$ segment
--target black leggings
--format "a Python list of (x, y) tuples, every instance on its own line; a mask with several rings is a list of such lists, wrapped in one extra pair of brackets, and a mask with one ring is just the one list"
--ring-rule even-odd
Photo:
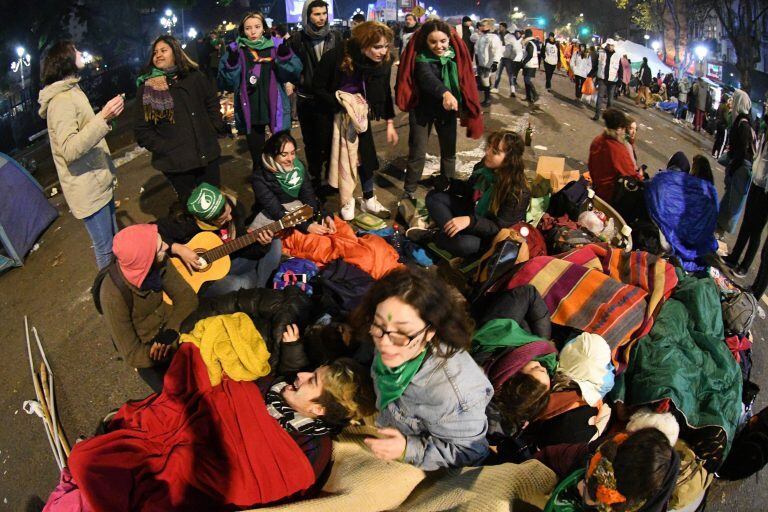
[(215, 159), (206, 166), (179, 173), (168, 172), (164, 174), (173, 188), (182, 204), (184, 205), (194, 189), (200, 184), (205, 182), (218, 187), (220, 184), (219, 159)]
[[(751, 266), (760, 246), (762, 232), (768, 218), (768, 198), (765, 190), (751, 183), (748, 193), (743, 219), (735, 245), (726, 259), (729, 263), (747, 271)], [(746, 247), (746, 252), (742, 261), (741, 255)], [(761, 260), (761, 267), (764, 265)]]
[(546, 81), (545, 84), (545, 88), (548, 90), (552, 88), (552, 83), (551, 85), (552, 78), (556, 68), (556, 65), (552, 65), (545, 62), (544, 64)]
[(443, 229), (446, 223), (455, 217), (469, 215), (474, 211), (471, 202), (447, 192), (437, 192), (433, 190), (426, 197), (426, 205), (430, 216), (440, 228), (440, 232), (436, 235), (435, 242), (437, 246), (449, 252), (454, 256), (466, 257), (476, 254), (481, 250), (483, 241), (480, 237), (466, 233), (466, 230), (458, 233), (453, 237), (448, 236)]

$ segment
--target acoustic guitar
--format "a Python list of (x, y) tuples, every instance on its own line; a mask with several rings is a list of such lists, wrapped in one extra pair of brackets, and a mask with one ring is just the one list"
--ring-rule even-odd
[[(303, 205), (291, 211), (279, 220), (260, 227), (251, 232), (224, 243), (216, 233), (204, 231), (194, 236), (185, 246), (195, 251), (202, 260), (203, 266), (191, 273), (179, 257), (171, 257), (170, 262), (197, 294), (204, 283), (221, 279), (229, 273), (231, 266), (229, 255), (252, 244), (257, 242), (257, 236), (263, 232), (270, 231), (274, 234), (302, 223), (313, 217), (313, 208), (307, 205)], [(171, 299), (164, 293), (164, 301), (172, 305)]]

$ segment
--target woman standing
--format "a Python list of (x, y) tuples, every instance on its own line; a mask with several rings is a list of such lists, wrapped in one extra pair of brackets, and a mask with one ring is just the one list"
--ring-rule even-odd
[(592, 61), (586, 45), (582, 43), (578, 46), (578, 51), (575, 51), (571, 57), (570, 65), (574, 75), (575, 89), (575, 95), (576, 99), (581, 99), (582, 95), (582, 87), (592, 68)]
[(289, 45), (283, 45), (278, 38), (273, 39), (269, 37), (269, 28), (263, 14), (259, 12), (248, 12), (243, 18), (238, 27), (238, 37), (236, 41), (229, 43), (220, 60), (218, 77), (220, 88), (229, 91), (234, 91), (235, 119), (238, 132), (246, 134), (246, 139), (252, 159), (254, 170), (259, 165), (268, 125), (271, 133), (291, 129), (291, 108), (290, 99), (285, 88), (286, 83), (299, 83), (302, 66), (301, 61), (292, 51)]
[(718, 234), (733, 233), (744, 209), (752, 172), (752, 163), (755, 152), (755, 136), (751, 126), (751, 101), (747, 93), (737, 88), (733, 96), (733, 111), (736, 116), (730, 128), (727, 153), (728, 162), (725, 171), (725, 190), (719, 208), (717, 227)]
[[(437, 233), (426, 232), (426, 236), (434, 239), (437, 246), (456, 256), (464, 257), (475, 255), (488, 248), (499, 230), (525, 220), (530, 200), (530, 194), (525, 177), (523, 159), (524, 141), (517, 133), (503, 130), (491, 133), (487, 141), (484, 159), (476, 165), (472, 175), (468, 181), (452, 180), (450, 188), (446, 192), (432, 191), (427, 195), (426, 204), (430, 216), (442, 230)], [(424, 242), (424, 231), (410, 228), (407, 235), (420, 242)]]
[(463, 306), (443, 281), (422, 270), (394, 270), (374, 284), (353, 316), (355, 326), (361, 339), (372, 339), (375, 349), (372, 373), (377, 399), (379, 436), (365, 441), (376, 457), (390, 461), (401, 460), (427, 471), (450, 467), (471, 466), (481, 464), (489, 452), (486, 436), (488, 424), (485, 411), (493, 393), (490, 382), (468, 353), (471, 342), (472, 322)]
[[(350, 38), (341, 46), (332, 49), (324, 54), (315, 71), (313, 85), (317, 99), (322, 102), (338, 116), (345, 108), (339, 100), (345, 92), (349, 95), (359, 95), (356, 108), (360, 107), (359, 98), (367, 103), (368, 120), (386, 120), (386, 131), (387, 141), (394, 146), (398, 141), (398, 135), (394, 127), (394, 106), (390, 82), (391, 72), (393, 33), (391, 29), (382, 23), (369, 21), (355, 27)], [(369, 121), (365, 130), (358, 134), (359, 169), (343, 169), (353, 175), (357, 171), (363, 194), (362, 211), (376, 215), (388, 215), (389, 211), (376, 198), (374, 192), (374, 173), (379, 167), (371, 125)], [(355, 199), (351, 195), (352, 191), (342, 191), (340, 186), (341, 206), (341, 217), (345, 220), (352, 220), (355, 215)], [(357, 155), (349, 155), (349, 162), (358, 162)], [(331, 170), (335, 167), (332, 161)]]
[(218, 186), (220, 181), (219, 166), (220, 147), (217, 138), (217, 133), (225, 133), (226, 127), (221, 117), (218, 96), (210, 82), (183, 50), (178, 40), (169, 35), (162, 35), (154, 41), (149, 61), (143, 74), (137, 78), (138, 89), (134, 120), (134, 133), (138, 144), (152, 152), (152, 165), (166, 176), (183, 205), (193, 190), (199, 183), (207, 182)]
[(111, 159), (109, 149), (104, 138), (111, 128), (109, 123), (123, 112), (124, 104), (122, 96), (117, 96), (108, 102), (96, 116), (87, 98), (80, 88), (78, 73), (84, 66), (81, 52), (76, 49), (73, 42), (68, 40), (54, 43), (44, 59), (42, 67), (42, 81), (44, 86), (39, 95), (39, 115), (46, 120), (53, 159), (65, 198), (74, 217), (83, 220), (93, 243), (97, 266), (101, 269), (108, 265), (112, 257), (112, 238), (117, 232), (113, 192), (115, 167)]
[[(474, 98), (478, 96), (476, 81), (467, 76), (460, 76), (461, 70), (471, 70), (472, 63), (467, 48), (444, 21), (433, 19), (426, 22), (415, 36), (412, 54), (404, 58), (398, 71), (397, 86), (398, 107), (409, 112), (409, 152), (404, 183), (404, 196), (413, 199), (424, 168), (428, 139), (433, 127), (437, 133), (441, 157), (440, 170), (443, 177), (450, 179), (455, 175), (457, 131), (457, 120), (460, 112), (469, 112), (467, 105), (471, 100), (472, 94), (464, 93), (462, 86), (473, 88)], [(413, 86), (410, 101), (401, 101), (404, 89)], [(475, 110), (477, 117), (481, 114), (478, 104)]]

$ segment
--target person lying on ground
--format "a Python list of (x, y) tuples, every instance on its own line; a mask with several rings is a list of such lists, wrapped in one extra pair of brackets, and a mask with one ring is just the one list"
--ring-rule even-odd
[(602, 116), (606, 126), (605, 130), (591, 142), (589, 154), (588, 167), (596, 194), (601, 198), (613, 206), (614, 193), (617, 180), (622, 176), (628, 176), (643, 179), (637, 172), (632, 158), (625, 145), (625, 137), (627, 122), (625, 114), (616, 108), (607, 108)]
[(219, 385), (211, 385), (200, 351), (192, 343), (183, 343), (167, 373), (165, 390), (138, 402), (127, 402), (105, 426), (105, 433), (76, 444), (69, 460), (73, 484), (94, 509), (117, 511), (144, 510), (149, 506), (162, 510), (238, 510), (310, 497), (316, 493), (331, 460), (331, 437), (353, 420), (360, 420), (375, 410), (371, 380), (365, 368), (348, 359), (340, 359), (311, 372), (299, 372), (295, 378), (265, 377), (256, 381), (236, 381), (226, 377)]
[[(155, 224), (138, 224), (123, 229), (114, 236), (113, 245), (115, 259), (101, 281), (99, 289), (94, 284), (94, 294), (99, 297), (99, 306), (107, 323), (112, 339), (120, 354), (129, 366), (136, 368), (141, 378), (155, 391), (162, 389), (162, 377), (178, 344), (179, 330), (183, 320), (197, 308), (198, 302), (195, 292), (182, 278), (176, 269), (167, 263), (167, 252), (178, 254), (179, 244), (174, 244), (172, 249), (161, 237)], [(164, 292), (173, 302), (172, 306), (163, 301)]]
[(378, 436), (369, 438), (365, 442), (377, 458), (390, 461), (398, 460), (428, 471), (442, 468), (480, 465), (488, 454), (486, 407), (493, 394), (491, 384), (466, 350), (470, 347), (471, 320), (464, 307), (444, 282), (421, 270), (398, 269), (391, 272), (373, 285), (352, 318), (356, 334), (360, 339), (372, 338), (375, 351), (372, 373), (377, 399), (377, 415)]
[[(202, 269), (210, 262), (203, 262), (197, 253), (185, 245), (196, 235), (203, 232), (214, 232), (225, 244), (249, 232), (245, 213), (234, 194), (224, 193), (218, 188), (208, 183), (203, 183), (194, 189), (184, 208), (178, 203), (173, 206), (169, 215), (156, 221), (159, 232), (165, 242), (174, 246), (176, 253), (190, 272)], [(200, 291), (207, 296), (217, 296), (241, 289), (264, 287), (279, 264), (281, 256), (281, 240), (273, 237), (272, 231), (266, 230), (257, 235), (257, 242), (236, 251), (230, 255), (231, 265), (229, 273), (222, 279), (209, 284)]]
[(275, 133), (266, 141), (260, 163), (254, 166), (252, 184), (255, 198), (254, 209), (256, 216), (250, 227), (255, 228), (281, 219), (291, 210), (302, 205), (311, 206), (315, 212), (315, 220), (307, 221), (297, 226), (303, 232), (322, 235), (335, 233), (336, 229), (332, 215), (323, 217), (320, 211), (320, 203), (309, 178), (306, 173), (304, 164), (297, 156), (297, 143), (288, 130)]
[(444, 191), (434, 189), (426, 196), (426, 205), (430, 216), (438, 226), (439, 231), (410, 228), (406, 235), (417, 243), (428, 243), (432, 241), (440, 248), (450, 252), (453, 256), (467, 257), (481, 253), (488, 248), (499, 231), (525, 220), (531, 194), (525, 177), (523, 158), (524, 142), (520, 135), (512, 131), (500, 130), (489, 134), (484, 159), (476, 165), (469, 180), (465, 181), (453, 179)]

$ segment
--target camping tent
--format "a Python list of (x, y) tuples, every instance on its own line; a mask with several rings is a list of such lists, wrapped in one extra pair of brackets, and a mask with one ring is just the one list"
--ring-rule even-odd
[(617, 41), (616, 48), (617, 52), (626, 54), (631, 61), (633, 73), (639, 70), (643, 57), (647, 57), (649, 67), (655, 77), (660, 70), (663, 76), (668, 73), (673, 73), (672, 69), (661, 61), (655, 51), (642, 45), (625, 40)]
[(7, 155), (0, 153), (0, 272), (15, 266), (21, 266), (26, 255), (40, 235), (58, 215), (57, 210), (50, 204), (37, 181), (18, 163)]

